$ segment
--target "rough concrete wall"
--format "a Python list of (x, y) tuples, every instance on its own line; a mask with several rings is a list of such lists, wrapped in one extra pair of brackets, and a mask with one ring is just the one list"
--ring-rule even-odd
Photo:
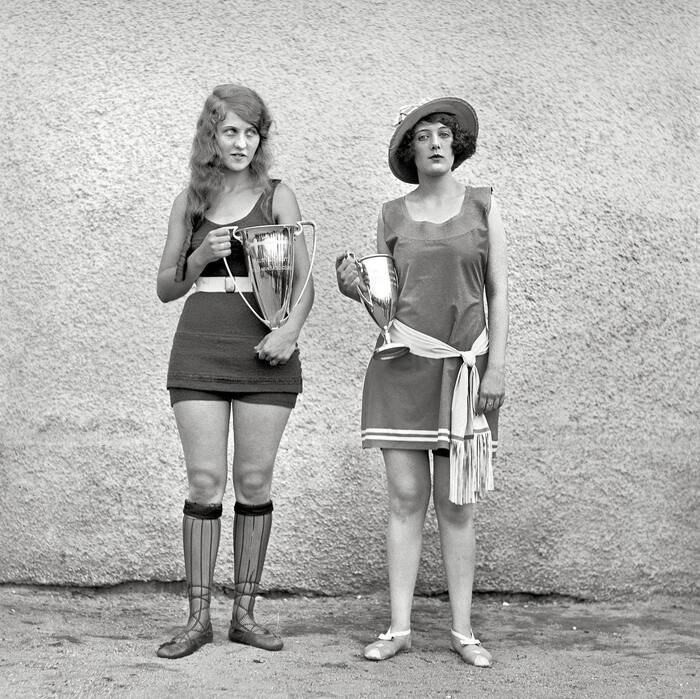
[[(105, 4), (78, 0), (26, 4), (8, 0), (0, 11), (2, 138), (3, 283), (0, 310), (1, 414), (0, 581), (90, 585), (183, 578), (179, 528), (186, 481), (178, 439), (164, 386), (169, 347), (182, 302), (162, 306), (155, 297), (155, 278), (172, 198), (186, 182), (188, 152), (197, 116), (208, 91), (219, 82), (239, 81), (257, 88), (276, 116), (276, 174), (295, 188), (304, 215), (318, 223), (317, 302), (302, 339), (306, 388), (283, 441), (274, 484), (275, 521), (264, 585), (337, 594), (384, 587), (385, 482), (379, 453), (359, 449), (360, 382), (376, 331), (367, 313), (336, 293), (332, 259), (345, 248), (370, 252), (380, 203), (408, 191), (386, 167), (386, 147), (398, 106), (447, 93), (468, 97), (479, 113), (482, 128), (477, 155), (457, 172), (464, 183), (490, 183), (499, 197), (510, 240), (511, 320), (507, 405), (503, 411), (498, 491), (479, 508), (477, 588), (600, 597), (693, 591), (698, 563), (695, 534), (697, 423), (697, 59), (697, 17), (685, 2), (472, 2), (453, 0), (435, 5), (370, 1), (164, 2)], [(445, 589), (434, 516), (430, 513), (418, 585), (420, 592)], [(217, 581), (230, 582), (232, 493), (229, 488)]]

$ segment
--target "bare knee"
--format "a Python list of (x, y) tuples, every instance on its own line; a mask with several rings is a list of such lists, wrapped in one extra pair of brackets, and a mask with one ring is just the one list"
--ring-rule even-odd
[(189, 500), (202, 504), (220, 503), (222, 501), (225, 488), (225, 476), (220, 475), (207, 470), (192, 470), (189, 475)]
[(473, 523), (474, 515), (474, 504), (458, 505), (450, 501), (447, 495), (439, 495), (435, 493), (433, 499), (436, 513), (439, 519), (445, 523), (457, 526), (467, 526)]
[(249, 464), (240, 464), (234, 463), (234, 486), (237, 500), (250, 504), (260, 504), (268, 501), (270, 496), (272, 473), (272, 467), (267, 468)]
[(390, 490), (389, 499), (389, 505), (390, 511), (393, 516), (403, 520), (409, 519), (416, 516), (422, 516), (426, 512), (429, 499), (429, 494), (418, 491), (413, 491), (409, 489), (402, 489), (394, 488)]

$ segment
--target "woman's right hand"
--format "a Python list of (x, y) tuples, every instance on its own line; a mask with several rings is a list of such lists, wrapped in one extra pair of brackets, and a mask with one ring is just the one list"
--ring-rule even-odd
[(337, 281), (338, 287), (342, 294), (359, 302), (358, 286), (364, 290), (366, 289), (359, 274), (356, 261), (352, 256), (345, 252), (338, 256), (335, 260)]
[(219, 259), (229, 256), (231, 252), (231, 227), (222, 227), (214, 229), (208, 233), (196, 251), (195, 250), (204, 266)]

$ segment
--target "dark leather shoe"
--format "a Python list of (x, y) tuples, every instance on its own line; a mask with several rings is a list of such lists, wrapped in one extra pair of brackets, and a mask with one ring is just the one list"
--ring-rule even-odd
[(283, 648), (283, 640), (267, 629), (257, 624), (254, 631), (240, 627), (229, 626), (228, 639), (233, 642), (252, 646), (270, 651), (277, 651)]
[(203, 631), (193, 630), (186, 631), (176, 636), (171, 640), (161, 645), (156, 652), (157, 656), (162, 658), (175, 659), (181, 658), (189, 655), (197, 651), (204, 645), (213, 641), (213, 631), (210, 622)]

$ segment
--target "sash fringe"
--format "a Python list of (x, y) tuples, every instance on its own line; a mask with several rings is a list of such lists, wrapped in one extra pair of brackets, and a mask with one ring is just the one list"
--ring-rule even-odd
[(394, 318), (391, 328), (391, 339), (408, 345), (412, 354), (429, 358), (461, 357), (462, 363), (458, 373), (452, 397), (450, 424), (451, 435), (450, 448), (450, 501), (458, 505), (474, 503), (483, 499), (487, 491), (493, 490), (492, 436), (485, 415), (476, 413), (480, 382), (478, 371), (476, 367), (476, 358), (488, 351), (488, 332), (486, 327), (468, 350), (461, 351), (437, 339), (409, 327)]
[(464, 439), (452, 438), (450, 445), (450, 501), (458, 505), (474, 503), (478, 502), (484, 498), (487, 491), (492, 491), (494, 487), (492, 459), (492, 439), (490, 429), (482, 432), (475, 432), (473, 438)]

